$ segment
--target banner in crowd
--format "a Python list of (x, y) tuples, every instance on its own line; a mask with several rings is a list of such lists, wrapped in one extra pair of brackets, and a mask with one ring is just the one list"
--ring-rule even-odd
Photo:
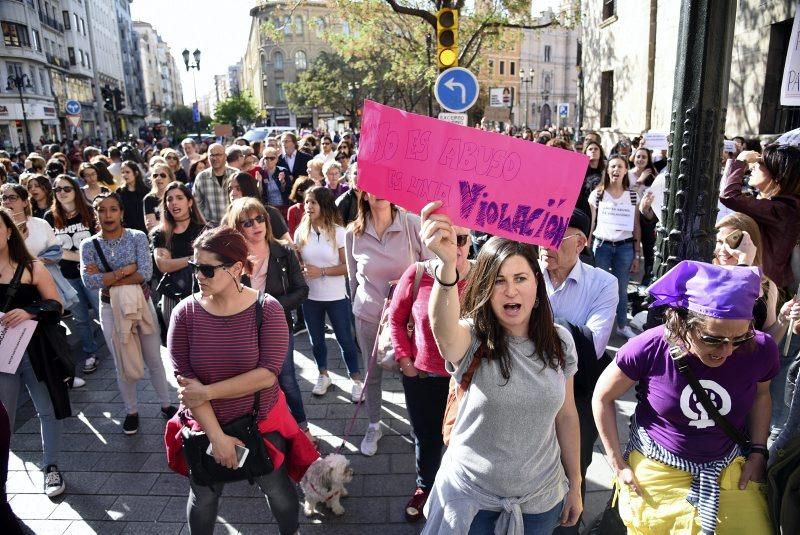
[[(24, 320), (20, 325), (13, 327), (0, 326), (0, 373), (15, 374), (18, 368), (24, 353), (29, 343), (36, 328), (37, 322), (33, 320)], [(0, 311), (0, 318), (6, 315)]]
[[(787, 50), (787, 55), (785, 61), (781, 87), (780, 102), (781, 106), (800, 106), (800, 16), (795, 16)], [(800, 1), (798, 1), (796, 8), (800, 10)]]
[(358, 187), (417, 214), (430, 201), (443, 200), (442, 211), (450, 216), (456, 225), (524, 242), (558, 248), (565, 232), (584, 180), (589, 158), (582, 154), (453, 124), (400, 110), (365, 100), (358, 159)]

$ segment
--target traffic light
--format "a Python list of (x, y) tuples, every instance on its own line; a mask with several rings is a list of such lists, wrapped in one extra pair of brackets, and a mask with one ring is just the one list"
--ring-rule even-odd
[(113, 94), (111, 90), (108, 86), (101, 87), (101, 95), (104, 102), (104, 108), (108, 111), (113, 112), (114, 110)]
[(125, 108), (126, 106), (124, 93), (118, 88), (114, 88), (113, 93), (114, 109), (118, 112)]
[(458, 66), (458, 20), (459, 14), (457, 10), (449, 8), (442, 8), (436, 13), (437, 25), (437, 64), (440, 71), (453, 67)]

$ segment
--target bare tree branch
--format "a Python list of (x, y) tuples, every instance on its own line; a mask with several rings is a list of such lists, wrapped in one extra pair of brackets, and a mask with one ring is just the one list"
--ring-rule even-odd
[(398, 4), (396, 0), (385, 0), (395, 13), (419, 17), (428, 22), (435, 30), (436, 26), (436, 19), (435, 15), (425, 10), (412, 8)]

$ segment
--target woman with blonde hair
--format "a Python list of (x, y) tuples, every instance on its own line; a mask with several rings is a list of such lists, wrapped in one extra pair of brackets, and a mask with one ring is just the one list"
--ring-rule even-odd
[(151, 169), (150, 177), (151, 179), (151, 191), (144, 197), (143, 202), (145, 221), (147, 232), (151, 232), (159, 223), (161, 219), (161, 206), (164, 193), (168, 184), (176, 180), (173, 172), (169, 165), (165, 163), (156, 163)]
[[(763, 271), (763, 250), (761, 233), (755, 220), (746, 214), (734, 212), (721, 219), (716, 225), (717, 233), (713, 264), (729, 266), (744, 265), (757, 267)], [(790, 300), (783, 304), (778, 314), (778, 304), (779, 290), (776, 284), (765, 275), (762, 275), (761, 294), (756, 301), (753, 311), (753, 323), (755, 328), (768, 334), (778, 343), (787, 332), (790, 311), (796, 299)], [(740, 240), (737, 245), (734, 240)], [(729, 238), (733, 245), (725, 238)]]
[[(270, 217), (265, 207), (257, 198), (247, 196), (236, 199), (232, 202), (220, 224), (236, 230), (244, 236), (252, 266), (243, 271), (247, 277), (244, 283), (254, 289), (266, 292), (277, 300), (283, 308), (287, 325), (292, 325), (291, 311), (301, 306), (308, 294), (308, 286), (305, 281), (298, 259), (292, 247), (281, 242), (273, 236), (270, 223)], [(308, 434), (308, 424), (296, 375), (293, 356), (294, 352), (294, 337), (290, 335), (287, 353), (278, 378), (291, 412), (301, 429)]]
[(171, 148), (166, 148), (161, 151), (160, 155), (171, 169), (176, 180), (182, 183), (186, 183), (188, 180), (188, 176), (181, 166), (180, 161), (180, 156), (177, 151)]
[(317, 186), (324, 185), (325, 178), (322, 171), (324, 163), (320, 160), (313, 160), (308, 162), (307, 169), (308, 177), (312, 179)]

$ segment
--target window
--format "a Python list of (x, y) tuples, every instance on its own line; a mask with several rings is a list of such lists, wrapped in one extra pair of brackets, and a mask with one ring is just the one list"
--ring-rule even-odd
[(510, 67), (509, 74), (512, 76), (514, 76), (516, 72), (515, 66), (516, 66), (514, 61), (510, 62)]
[(616, 13), (616, 0), (603, 0), (603, 20), (613, 17)]
[(27, 26), (11, 22), (2, 21), (1, 25), (4, 38), (4, 45), (12, 47), (31, 47)]
[[(24, 73), (23, 69), (23, 65), (20, 63), (7, 62), (7, 71), (9, 77), (21, 77)], [(23, 85), (22, 89), (24, 93), (30, 90)], [(12, 89), (15, 91), (18, 89), (14, 88)]]
[(70, 20), (70, 15), (69, 11), (64, 10), (66, 11), (62, 11), (62, 13), (64, 24), (65, 29), (67, 30), (71, 29)]
[(324, 19), (320, 17), (321, 18), (317, 18), (315, 23), (316, 29), (316, 35), (318, 38), (322, 38), (324, 34), (325, 28), (325, 23)]
[(550, 92), (552, 91), (552, 80), (551, 75), (550, 73), (546, 73), (543, 78), (543, 90), (549, 93)]
[(284, 83), (277, 83), (276, 86), (276, 98), (277, 102), (282, 103), (284, 103), (286, 100), (283, 84)]
[(547, 45), (544, 48), (544, 62), (551, 62), (551, 46)]
[(39, 52), (42, 52), (42, 47), (40, 38), (40, 34), (36, 29), (32, 30), (33, 42), (34, 49)]
[(499, 73), (500, 75), (504, 75), (505, 73), (505, 63), (504, 61), (500, 61), (499, 64)]
[(85, 37), (86, 35), (86, 30), (85, 23), (83, 18), (81, 18), (80, 21), (80, 31)]
[(283, 55), (280, 51), (276, 51), (273, 56), (274, 69), (277, 71), (284, 71), (284, 59)]
[(284, 32), (285, 36), (290, 36), (292, 33), (292, 23), (291, 18), (290, 16), (286, 16), (283, 22)]
[(87, 68), (91, 69), (91, 65), (90, 56), (88, 52), (86, 52), (85, 55), (87, 64)]
[(75, 66), (76, 64), (76, 60), (75, 51), (73, 47), (68, 47), (68, 54), (70, 65)]
[(298, 35), (303, 35), (304, 31), (304, 22), (302, 17), (301, 16), (297, 16), (296, 18), (295, 16), (295, 34)]
[(85, 58), (84, 53), (82, 49), (79, 49), (80, 62), (81, 66), (85, 66)]
[(301, 71), (305, 70), (307, 67), (307, 57), (305, 51), (297, 51), (295, 54), (295, 66), (296, 70)]
[(42, 91), (42, 94), (47, 95), (47, 78), (44, 69), (39, 69), (40, 83)]
[(613, 71), (603, 71), (601, 77), (601, 93), (600, 126), (603, 127), (611, 127), (611, 123), (613, 110), (614, 88)]
[(262, 75), (266, 74), (268, 69), (268, 65), (266, 55), (262, 54), (261, 53), (260, 59)]
[(73, 15), (75, 28), (77, 32), (80, 32), (79, 19), (79, 17), (77, 13), (74, 13)]

